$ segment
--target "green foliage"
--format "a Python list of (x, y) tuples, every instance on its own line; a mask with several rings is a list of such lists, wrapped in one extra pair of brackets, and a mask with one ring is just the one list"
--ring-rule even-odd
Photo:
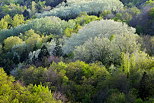
[[(147, 1), (149, 0), (120, 0), (126, 5), (129, 6), (139, 6), (143, 4)], [(150, 0), (151, 1), (153, 0)]]
[(13, 82), (15, 81), (13, 77), (11, 76), (7, 76), (3, 69), (1, 67), (0, 72), (0, 102), (3, 103), (22, 103), (20, 102), (29, 103), (45, 103), (43, 102), (52, 103), (61, 103), (60, 101), (56, 101), (53, 97), (53, 96), (47, 87), (44, 87), (40, 85), (36, 86), (30, 85), (27, 87), (23, 86), (18, 82)]
[(0, 24), (0, 29), (7, 29), (8, 27), (8, 23), (3, 19), (1, 19)]
[(65, 36), (67, 37), (71, 37), (72, 33), (74, 33), (74, 30), (70, 28), (66, 28), (64, 31)]
[(24, 39), (26, 43), (26, 44), (28, 47), (29, 51), (33, 50), (36, 46), (36, 48), (41, 48), (43, 41), (44, 38), (40, 36), (40, 35), (35, 33), (34, 30), (30, 30), (26, 32), (25, 31), (25, 35)]
[[(153, 0), (0, 0), (0, 67), (5, 68), (0, 70), (0, 103), (81, 103), (153, 103), (154, 91), (154, 37), (152, 36), (154, 33), (154, 5)], [(8, 76), (5, 72), (16, 77)], [(135, 33), (144, 34), (139, 36)], [(131, 26), (136, 28), (129, 27)]]
[(92, 16), (90, 16), (86, 14), (81, 14), (80, 16), (75, 19), (73, 19), (76, 23), (77, 24), (81, 25), (82, 26), (89, 23), (93, 21), (100, 20), (102, 18), (100, 17), (90, 15)]
[(41, 83), (42, 81), (43, 83), (44, 77), (43, 79), (43, 74), (46, 70), (46, 68), (40, 67), (36, 69), (36, 67), (31, 67), (33, 66), (29, 67), (28, 69), (20, 70), (19, 68), (19, 72), (21, 72), (19, 76), (19, 77), (22, 81), (23, 79), (25, 83), (28, 84), (37, 84), (37, 85)]
[(123, 4), (118, 0), (102, 0), (104, 1), (100, 0), (75, 0), (77, 1), (71, 0), (67, 0), (67, 3), (66, 3), (59, 5), (55, 8), (50, 11), (39, 14), (37, 14), (37, 17), (54, 16), (56, 16), (67, 20), (73, 18), (77, 17), (80, 13), (85, 12), (88, 14), (91, 14), (100, 15), (98, 14), (105, 10), (110, 10), (117, 11), (121, 9), (122, 7), (123, 9)]
[(63, 52), (58, 39), (57, 41), (56, 39), (56, 45), (54, 49), (52, 54), (54, 55), (52, 56), (56, 56), (61, 57), (63, 54)]
[(153, 29), (153, 19), (154, 21), (153, 16), (153, 6), (154, 8), (153, 4), (154, 3), (150, 4), (147, 4), (143, 5), (141, 9), (141, 13), (133, 18), (132, 19), (129, 23), (130, 25), (136, 28), (137, 28), (137, 33), (139, 34), (143, 34), (146, 35), (144, 34), (153, 35), (154, 34)]
[(23, 15), (16, 14), (12, 19), (10, 16), (10, 15), (3, 16), (5, 17), (1, 19), (0, 22), (0, 27), (1, 31), (3, 29), (9, 29), (13, 27), (19, 26), (21, 24), (25, 23)]
[(46, 69), (47, 68), (38, 67), (40, 68), (32, 67), (22, 70), (19, 69), (19, 74), (17, 77), (21, 80), (22, 80), (27, 84), (33, 83), (35, 84), (44, 83), (44, 85), (48, 84), (50, 88), (56, 88), (56, 90), (60, 90), (60, 92), (65, 93), (72, 102), (83, 101), (81, 102), (86, 102), (86, 103), (91, 101), (90, 99), (95, 92), (97, 91), (96, 87), (100, 81), (104, 81), (107, 77), (109, 74), (105, 68), (105, 67), (102, 66), (98, 64), (87, 64), (81, 61), (75, 61), (77, 62), (73, 62), (66, 64), (62, 62), (57, 63), (59, 64), (54, 63), (50, 65), (50, 67)]
[(149, 4), (153, 4), (154, 2), (153, 0), (147, 0), (146, 3)]
[(154, 55), (154, 36), (144, 35), (146, 36), (142, 36), (142, 49), (145, 49), (147, 51), (145, 52), (152, 56)]
[(24, 23), (25, 22), (24, 19), (23, 15), (17, 15), (19, 14), (16, 15), (13, 17), (12, 26), (15, 27), (19, 25)]
[(126, 8), (117, 12), (115, 15), (116, 16), (112, 18), (116, 21), (126, 22), (129, 23), (130, 20), (132, 20), (132, 18), (138, 15), (139, 13), (140, 15), (140, 11), (137, 7), (134, 7), (130, 8)]
[(68, 21), (70, 22), (74, 22), (75, 24), (74, 28), (66, 28), (64, 32), (65, 36), (68, 37), (72, 37), (70, 36), (74, 33), (77, 33), (80, 28), (81, 30), (82, 26), (85, 26), (83, 25), (87, 24), (93, 21), (99, 20), (102, 18), (100, 17), (94, 16), (90, 16), (86, 14), (82, 13), (84, 14), (82, 14), (75, 19), (72, 19)]
[(150, 9), (149, 14), (153, 19), (154, 17), (154, 7)]
[(10, 36), (12, 37), (8, 37), (8, 38), (4, 40), (4, 49), (6, 50), (10, 50), (13, 46), (21, 44), (23, 44), (23, 40), (16, 36)]
[(74, 22), (67, 22), (58, 18), (59, 17), (44, 17), (46, 18), (35, 19), (31, 21), (28, 22), (28, 23), (20, 25), (14, 28), (12, 28), (8, 30), (4, 30), (0, 31), (0, 36), (1, 34), (0, 40), (2, 40), (10, 36), (20, 35), (18, 34), (23, 33), (31, 29), (33, 29), (36, 33), (48, 35), (50, 34), (57, 35), (61, 35), (59, 36), (63, 35), (64, 30), (68, 27), (69, 28), (73, 28), (75, 24)]
[(151, 57), (147, 54), (143, 52), (135, 52), (131, 54), (127, 53), (126, 54), (122, 53), (122, 63), (121, 61), (122, 64), (121, 65), (123, 70), (127, 72), (125, 73), (129, 73), (130, 69), (133, 70), (133, 69), (142, 70), (149, 70), (153, 68), (154, 66), (154, 62), (153, 57)]
[(149, 77), (146, 72), (144, 72), (143, 76), (140, 82), (139, 91), (139, 97), (143, 100), (145, 101), (146, 99), (147, 101), (150, 95), (151, 88), (152, 84), (151, 85)]
[(9, 15), (5, 15), (7, 16), (3, 16), (5, 17), (1, 19), (0, 22), (0, 29), (6, 29), (10, 28), (9, 25), (11, 25), (12, 21), (12, 19)]
[(125, 97), (126, 98), (124, 93), (111, 93), (113, 94), (109, 97), (108, 98), (107, 103), (126, 103)]
[(8, 5), (0, 6), (0, 15), (1, 13), (0, 18), (2, 18), (6, 15), (10, 15), (12, 17), (16, 15), (17, 14), (22, 14), (22, 12), (27, 8), (24, 6), (22, 6), (14, 4), (10, 4)]

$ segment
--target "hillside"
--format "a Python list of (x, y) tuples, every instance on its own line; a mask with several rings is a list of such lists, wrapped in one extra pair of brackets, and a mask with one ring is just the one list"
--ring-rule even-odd
[(0, 79), (0, 103), (154, 103), (154, 0), (0, 0)]

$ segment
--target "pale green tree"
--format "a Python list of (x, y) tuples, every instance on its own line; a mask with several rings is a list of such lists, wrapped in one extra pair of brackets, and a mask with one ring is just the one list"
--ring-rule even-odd
[(88, 39), (93, 38), (97, 37), (95, 36), (102, 37), (106, 38), (111, 39), (109, 38), (113, 39), (111, 37), (115, 36), (117, 39), (114, 40), (117, 40), (117, 42), (121, 42), (119, 41), (118, 41), (118, 37), (119, 39), (120, 40), (124, 35), (125, 39), (124, 41), (127, 42), (127, 39), (125, 38), (132, 38), (133, 40), (138, 38), (138, 35), (135, 34), (135, 29), (131, 27), (130, 28), (127, 24), (119, 22), (116, 22), (112, 20), (101, 20), (99, 21), (95, 21), (91, 22), (83, 27), (84, 28), (80, 29), (78, 33), (73, 35), (68, 39), (66, 40), (64, 45), (63, 48), (64, 53), (68, 54), (68, 53), (73, 51), (77, 45), (78, 46), (79, 46), (85, 43)]

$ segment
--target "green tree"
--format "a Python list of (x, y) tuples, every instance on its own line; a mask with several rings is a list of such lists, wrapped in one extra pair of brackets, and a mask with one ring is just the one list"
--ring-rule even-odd
[(0, 30), (3, 29), (7, 29), (8, 27), (8, 22), (7, 22), (3, 19), (1, 19), (0, 22)]
[(149, 14), (153, 19), (154, 17), (154, 7), (150, 9)]
[(22, 15), (16, 14), (18, 15), (16, 15), (13, 17), (12, 26), (15, 27), (25, 22), (24, 20), (24, 16)]
[(56, 41), (56, 46), (53, 51), (53, 55), (59, 57), (63, 55), (62, 47), (61, 46), (58, 39)]
[(22, 86), (19, 82), (15, 82), (15, 79), (11, 76), (7, 76), (7, 75), (1, 67), (0, 69), (0, 103), (62, 103), (59, 101), (57, 101), (54, 99), (52, 94), (48, 88), (49, 87), (44, 87), (41, 85), (36, 86), (30, 85), (28, 87)]
[(107, 102), (105, 103), (126, 103), (126, 98), (124, 93), (112, 93), (111, 96), (110, 95), (107, 99)]
[(8, 38), (4, 40), (4, 48), (5, 50), (9, 50), (14, 46), (19, 44), (23, 44), (24, 43), (23, 40), (16, 36), (10, 36), (12, 37), (8, 37)]
[(152, 85), (151, 85), (149, 77), (147, 73), (145, 72), (144, 71), (142, 78), (140, 82), (139, 91), (139, 96), (143, 101), (144, 99), (144, 101), (149, 99), (150, 95), (150, 89)]

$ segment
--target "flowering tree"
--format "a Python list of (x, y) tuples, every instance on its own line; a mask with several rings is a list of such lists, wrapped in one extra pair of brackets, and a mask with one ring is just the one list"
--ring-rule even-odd
[(136, 42), (136, 36), (134, 35), (129, 35), (125, 34), (123, 35), (116, 35), (116, 36), (109, 39), (108, 38), (96, 37), (93, 40), (92, 38), (85, 42), (83, 45), (77, 46), (75, 50), (74, 51), (74, 55), (75, 59), (77, 59), (89, 62), (97, 61), (101, 61), (102, 63), (106, 65), (115, 64), (119, 64), (120, 62), (121, 51), (122, 52), (126, 52), (131, 53), (137, 50), (139, 50), (140, 45)]
[(112, 20), (103, 20), (99, 21), (95, 21), (88, 24), (81, 29), (79, 31), (77, 34), (72, 35), (72, 37), (65, 41), (65, 43), (63, 47), (63, 50), (65, 54), (67, 54), (75, 49), (76, 46), (79, 46), (85, 43), (88, 39), (93, 38), (97, 36), (107, 38), (109, 39), (110, 38), (114, 35), (121, 35), (119, 36), (127, 35), (131, 35), (138, 36), (135, 33), (135, 29), (131, 27), (130, 28), (127, 24), (119, 22), (116, 22)]
[(89, 14), (97, 14), (105, 10), (111, 10), (115, 11), (120, 9), (123, 8), (123, 4), (118, 0), (67, 0), (67, 3), (61, 4), (57, 6), (57, 7), (52, 10), (48, 12), (44, 12), (43, 14), (41, 13), (42, 14), (37, 14), (37, 17), (53, 16), (58, 16), (58, 17), (67, 19), (69, 18), (73, 18), (80, 14), (81, 12), (85, 12)]

